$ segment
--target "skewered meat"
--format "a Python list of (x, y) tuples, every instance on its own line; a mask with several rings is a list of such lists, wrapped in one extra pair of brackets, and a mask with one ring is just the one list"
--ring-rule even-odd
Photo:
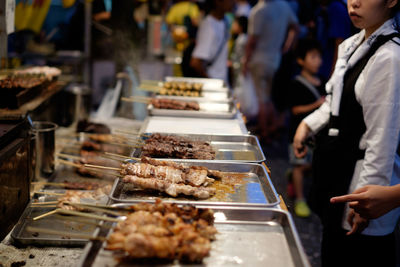
[(33, 67), (27, 68), (23, 70), (20, 70), (13, 72), (17, 75), (43, 75), (47, 80), (51, 80), (61, 74), (61, 70), (57, 68), (53, 67), (45, 66), (35, 66), (37, 67)]
[(68, 202), (71, 203), (81, 203), (81, 199), (86, 199), (95, 201), (100, 199), (102, 197), (109, 194), (111, 190), (111, 185), (106, 185), (108, 186), (101, 187), (93, 191), (85, 191), (67, 190), (64, 196), (63, 196), (58, 199), (57, 208), (59, 208), (67, 210), (76, 210), (77, 208), (68, 204)]
[(100, 186), (100, 184), (99, 183), (91, 182), (70, 182), (65, 180), (63, 183), (64, 184), (64, 188), (68, 189), (81, 190), (95, 190), (99, 188)]
[(155, 166), (150, 164), (144, 163), (129, 163), (127, 164), (123, 164), (121, 174), (124, 175), (134, 175), (145, 178), (157, 178), (164, 179), (172, 183), (180, 183), (184, 182), (184, 176), (183, 172), (179, 169), (174, 168), (169, 166)]
[(77, 132), (83, 132), (101, 134), (111, 134), (111, 129), (107, 126), (105, 124), (97, 123), (90, 122), (86, 120), (82, 120), (78, 122), (77, 128)]
[(194, 141), (183, 137), (168, 135), (162, 135), (157, 133), (155, 134), (151, 134), (149, 138), (145, 140), (145, 144), (142, 148), (142, 155), (147, 156), (165, 158), (195, 159), (201, 159), (210, 160), (215, 159), (215, 152), (210, 144), (206, 142), (200, 141)]
[(163, 87), (160, 91), (159, 94), (164, 95), (171, 95), (184, 96), (195, 97), (199, 97), (203, 86), (203, 84), (201, 83), (178, 82), (177, 82), (165, 82)]
[[(107, 249), (112, 250), (121, 250), (126, 252), (130, 258), (155, 258), (172, 260), (177, 259), (182, 261), (195, 262), (200, 262), (208, 255), (211, 248), (210, 241), (215, 239), (217, 231), (212, 225), (214, 220), (212, 211), (208, 209), (199, 209), (189, 206), (184, 206), (180, 208), (174, 204), (165, 204), (157, 200), (155, 204), (141, 204), (131, 207), (136, 211), (128, 215), (126, 219), (117, 225), (107, 241)], [(207, 215), (206, 219), (202, 219), (201, 215)]]
[(160, 109), (164, 109), (183, 110), (193, 110), (197, 111), (201, 109), (198, 103), (194, 101), (183, 101), (172, 99), (162, 99), (152, 98), (151, 103), (155, 108)]
[(154, 178), (143, 178), (136, 176), (128, 175), (123, 178), (123, 181), (134, 185), (144, 189), (150, 189), (157, 190), (161, 192), (164, 192), (171, 196), (175, 197), (179, 194), (183, 194), (189, 196), (193, 196), (200, 199), (206, 199), (214, 195), (216, 191), (215, 188), (210, 188), (199, 186), (201, 187), (196, 187), (189, 185), (172, 183), (168, 181)]
[(44, 83), (45, 79), (43, 77), (37, 76), (26, 77), (12, 76), (14, 77), (9, 77), (0, 80), (0, 88), (15, 89), (19, 89), (21, 90), (38, 86)]
[(206, 168), (190, 167), (178, 166), (171, 164), (173, 166), (163, 165), (154, 165), (147, 163), (132, 163), (122, 164), (122, 168), (121, 175), (133, 175), (144, 178), (155, 178), (164, 180), (168, 181), (172, 183), (187, 183), (191, 185), (196, 186), (207, 185), (215, 181), (207, 176), (208, 173)]
[(196, 207), (189, 205), (185, 205), (179, 208), (176, 203), (163, 203), (160, 199), (156, 199), (156, 201), (154, 204), (142, 202), (131, 207), (132, 210), (139, 211), (159, 212), (160, 214), (174, 213), (181, 218), (188, 224), (194, 220), (204, 219), (209, 225), (213, 225), (214, 219), (214, 215), (212, 211), (208, 209), (197, 209)]
[(188, 172), (188, 168), (192, 169), (201, 170), (206, 170), (207, 172), (207, 176), (217, 178), (219, 179), (223, 177), (223, 172), (222, 172), (215, 170), (211, 170), (205, 167), (201, 166), (192, 166), (188, 167), (182, 164), (177, 163), (172, 161), (161, 160), (153, 159), (149, 157), (144, 156), (142, 157), (141, 158), (141, 162), (144, 163), (148, 163), (155, 166), (170, 166)]
[(92, 141), (84, 141), (81, 146), (81, 151), (88, 151), (107, 152), (119, 154), (123, 154), (124, 152), (124, 148), (118, 145), (109, 144), (103, 143), (99, 143)]

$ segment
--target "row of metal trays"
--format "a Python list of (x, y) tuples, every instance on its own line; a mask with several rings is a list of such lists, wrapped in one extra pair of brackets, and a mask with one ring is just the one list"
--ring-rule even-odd
[[(209, 266), (230, 266), (235, 265), (254, 266), (309, 266), (294, 225), (289, 213), (278, 209), (279, 198), (272, 184), (264, 166), (254, 163), (216, 162), (181, 161), (173, 160), (190, 166), (197, 165), (221, 171), (241, 174), (247, 177), (232, 191), (225, 192), (214, 198), (202, 201), (181, 197), (177, 199), (161, 194), (155, 195), (151, 192), (139, 192), (123, 182), (119, 178), (115, 179), (108, 201), (104, 199), (100, 203), (121, 207), (125, 207), (144, 202), (152, 203), (157, 198), (165, 202), (176, 203), (180, 205), (190, 204), (200, 208), (211, 208), (215, 215), (215, 226), (218, 231), (209, 256), (205, 258), (202, 265)], [(106, 242), (94, 241), (66, 236), (39, 234), (26, 231), (27, 226), (36, 227), (77, 234), (85, 234), (95, 237), (107, 237), (113, 230), (116, 224), (104, 224), (94, 219), (71, 220), (65, 216), (57, 215), (40, 220), (33, 221), (33, 218), (52, 209), (44, 207), (40, 208), (29, 205), (11, 235), (15, 242), (24, 245), (36, 245), (77, 246), (86, 245), (81, 261), (80, 266), (125, 266), (115, 259), (112, 252), (104, 249)], [(55, 197), (49, 196), (42, 201), (52, 201)], [(169, 263), (160, 265), (165, 266), (173, 266)], [(60, 193), (63, 191), (54, 191)]]
[(149, 115), (154, 116), (190, 117), (201, 118), (230, 119), (235, 117), (238, 112), (233, 96), (232, 91), (228, 88), (224, 86), (224, 81), (220, 79), (189, 78), (179, 77), (166, 77), (164, 82), (159, 84), (161, 87), (168, 83), (174, 83), (179, 85), (181, 83), (198, 84), (202, 85), (198, 96), (194, 97), (162, 94), (156, 94), (154, 97), (158, 99), (165, 98), (186, 101), (193, 101), (197, 102), (200, 108), (199, 110), (185, 110), (163, 109), (156, 108), (150, 103), (147, 108)]

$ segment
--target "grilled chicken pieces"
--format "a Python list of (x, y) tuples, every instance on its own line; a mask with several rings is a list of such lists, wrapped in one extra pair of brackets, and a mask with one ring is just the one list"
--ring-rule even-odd
[(157, 200), (156, 204), (139, 204), (133, 207), (136, 211), (128, 215), (126, 219), (118, 224), (109, 238), (107, 242), (107, 249), (112, 250), (122, 250), (126, 252), (129, 258), (155, 258), (172, 260), (176, 259), (189, 262), (200, 262), (208, 255), (211, 248), (210, 241), (215, 239), (215, 235), (217, 231), (213, 225), (214, 220), (212, 211), (208, 209), (200, 209), (190, 206), (179, 207), (175, 204), (165, 204)]

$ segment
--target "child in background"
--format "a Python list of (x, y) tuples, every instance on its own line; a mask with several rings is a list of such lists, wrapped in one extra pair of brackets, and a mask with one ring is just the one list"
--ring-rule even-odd
[(247, 41), (247, 29), (248, 21), (247, 17), (242, 16), (240, 17), (236, 17), (232, 25), (232, 35), (233, 35), (235, 39), (233, 48), (233, 52), (231, 56), (231, 58), (235, 72), (235, 78), (240, 73), (236, 71), (240, 71), (241, 63), (243, 57), (245, 52), (245, 48)]
[(289, 160), (292, 167), (292, 171), (291, 175), (295, 197), (295, 201), (294, 210), (296, 215), (300, 217), (306, 217), (310, 216), (311, 212), (305, 200), (303, 190), (303, 180), (305, 173), (311, 170), (311, 165), (312, 153), (310, 149), (306, 157), (302, 158), (296, 158), (293, 151), (292, 142), (298, 125), (304, 118), (324, 103), (324, 84), (317, 74), (322, 63), (320, 46), (317, 41), (309, 39), (299, 40), (296, 55), (296, 60), (301, 68), (300, 74), (295, 77), (289, 91), (289, 105), (291, 117), (289, 127), (289, 139), (291, 143), (289, 146)]

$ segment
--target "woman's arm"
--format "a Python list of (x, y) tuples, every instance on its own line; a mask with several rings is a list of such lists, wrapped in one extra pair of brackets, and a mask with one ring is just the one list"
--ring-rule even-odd
[(312, 111), (318, 108), (324, 103), (325, 99), (326, 98), (322, 97), (321, 98), (311, 104), (294, 106), (291, 110), (294, 115), (298, 115), (311, 112)]

